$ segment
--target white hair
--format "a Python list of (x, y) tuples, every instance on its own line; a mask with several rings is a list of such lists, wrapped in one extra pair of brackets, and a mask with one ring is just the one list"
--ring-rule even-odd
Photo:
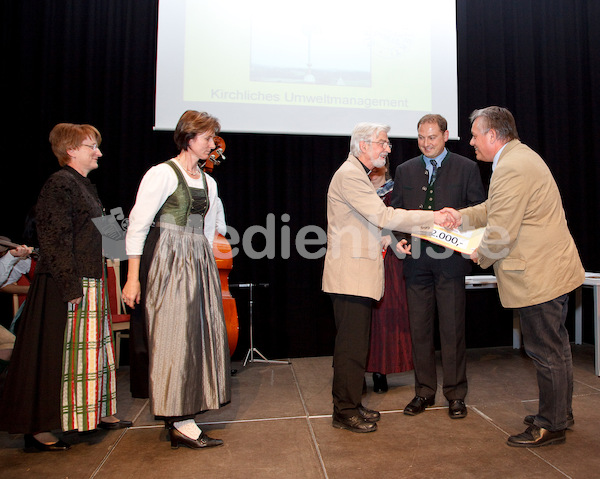
[(382, 131), (386, 133), (390, 132), (390, 126), (382, 124), (365, 122), (361, 122), (355, 126), (352, 132), (350, 143), (350, 153), (358, 158), (360, 154), (360, 141), (369, 141), (378, 136)]

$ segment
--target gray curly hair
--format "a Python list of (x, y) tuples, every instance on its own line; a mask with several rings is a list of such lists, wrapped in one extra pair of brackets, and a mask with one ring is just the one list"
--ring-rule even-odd
[(350, 153), (354, 156), (358, 158), (360, 154), (360, 141), (369, 141), (380, 134), (383, 131), (387, 133), (390, 131), (390, 126), (382, 124), (365, 122), (361, 122), (355, 126), (352, 132), (350, 144)]

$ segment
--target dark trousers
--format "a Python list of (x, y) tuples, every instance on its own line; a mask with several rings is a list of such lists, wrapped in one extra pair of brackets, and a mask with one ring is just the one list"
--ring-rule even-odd
[(539, 411), (533, 423), (537, 426), (553, 431), (566, 429), (566, 423), (567, 415), (572, 413), (573, 378), (571, 348), (567, 331), (565, 327), (568, 305), (568, 295), (565, 294), (553, 300), (543, 303), (519, 309), (524, 348), (528, 356), (532, 358), (536, 367), (539, 392)]
[(371, 312), (373, 300), (365, 297), (348, 295), (331, 294), (337, 332), (336, 333), (333, 361), (334, 372), (332, 389), (334, 409), (335, 413), (344, 416), (351, 416), (357, 413), (357, 408), (361, 403), (363, 386), (369, 343)]
[(437, 304), (443, 373), (443, 393), (448, 400), (464, 399), (467, 393), (465, 325), (465, 308), (466, 298), (464, 276), (446, 277), (442, 271), (443, 261), (432, 262), (432, 269), (415, 269), (411, 275), (406, 277), (407, 296), (415, 376), (415, 393), (419, 396), (429, 398), (436, 396), (437, 380), (435, 356), (435, 310)]

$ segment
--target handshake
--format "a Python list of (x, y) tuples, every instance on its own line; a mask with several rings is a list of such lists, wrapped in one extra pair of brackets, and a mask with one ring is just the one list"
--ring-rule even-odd
[(462, 223), (462, 214), (453, 208), (446, 207), (440, 210), (434, 212), (434, 223), (445, 228), (449, 229), (453, 229), (459, 227)]
[[(459, 227), (462, 223), (462, 214), (453, 208), (447, 207), (434, 212), (434, 223), (442, 227), (450, 230)], [(411, 246), (406, 239), (401, 239), (396, 245), (396, 251), (401, 254), (412, 255)], [(389, 245), (389, 241), (385, 241), (390, 237), (383, 237), (382, 245), (384, 249)]]

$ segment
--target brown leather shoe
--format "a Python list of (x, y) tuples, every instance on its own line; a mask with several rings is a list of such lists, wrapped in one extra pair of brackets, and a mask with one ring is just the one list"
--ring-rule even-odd
[(506, 443), (510, 446), (517, 447), (538, 447), (551, 444), (559, 444), (564, 443), (566, 439), (565, 430), (557, 431), (550, 431), (546, 429), (538, 427), (534, 425), (530, 425), (523, 433), (509, 437)]
[(377, 411), (369, 409), (365, 407), (361, 405), (359, 405), (357, 409), (360, 415), (367, 421), (372, 422), (376, 422), (380, 420), (380, 413)]
[(374, 422), (370, 422), (364, 419), (360, 414), (356, 414), (352, 416), (345, 417), (341, 416), (334, 412), (332, 416), (332, 426), (338, 428), (342, 429), (346, 429), (352, 432), (360, 433), (364, 433), (373, 432), (377, 430), (377, 424)]
[[(528, 426), (534, 424), (535, 415), (529, 415), (524, 418), (524, 424)], [(574, 418), (572, 414), (568, 414), (566, 424), (567, 428), (570, 428), (574, 426)]]
[(415, 396), (411, 402), (404, 408), (404, 414), (407, 415), (414, 416), (421, 413), (425, 411), (426, 407), (431, 406), (435, 403), (435, 397), (426, 398), (419, 396)]

